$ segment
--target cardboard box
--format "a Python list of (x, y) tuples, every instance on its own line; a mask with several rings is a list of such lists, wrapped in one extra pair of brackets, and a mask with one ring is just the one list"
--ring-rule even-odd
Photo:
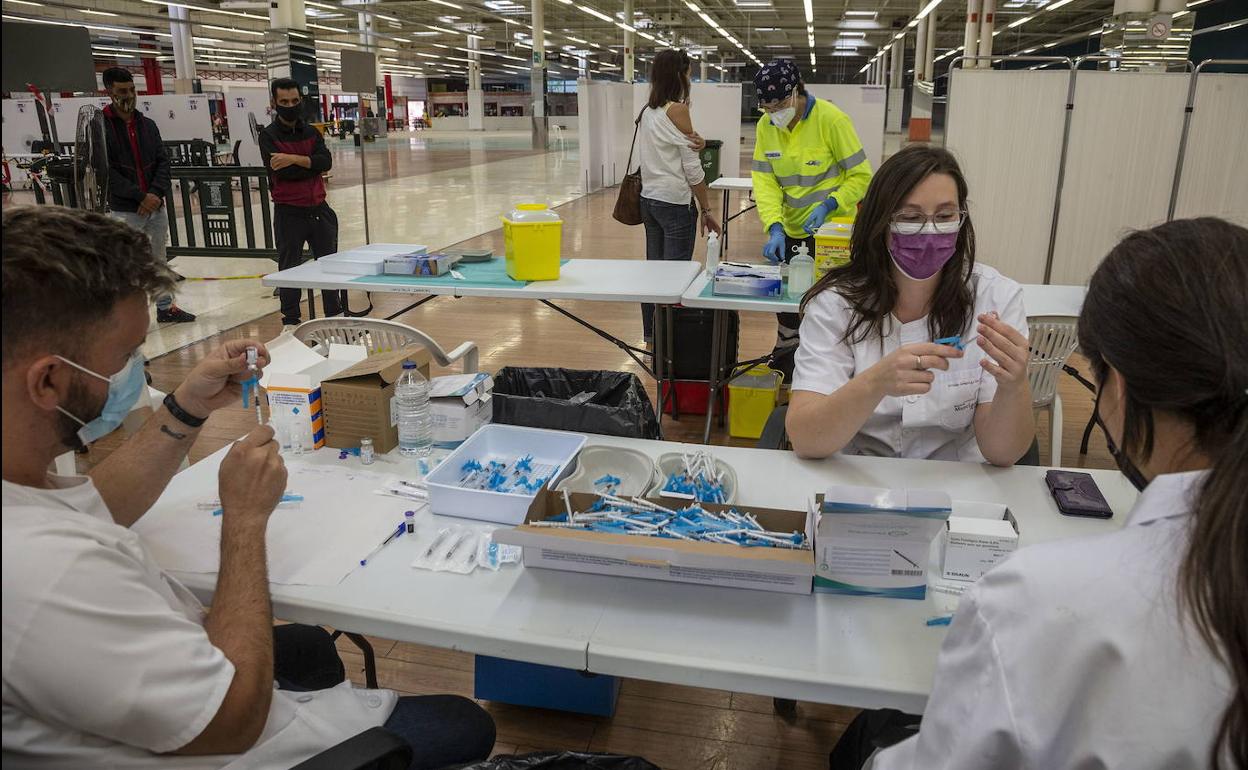
[(927, 576), (933, 539), (940, 533), (952, 510), (949, 494), (936, 490), (835, 486), (812, 501), (811, 511), (820, 513), (814, 545), (818, 566), (814, 582), (815, 592), (914, 599), (922, 599), (926, 596)]
[(325, 445), (321, 387), (323, 379), (344, 370), (367, 357), (367, 350), (363, 346), (339, 344), (330, 344), (328, 356), (322, 356), (288, 332), (265, 344), (270, 356), (270, 363), (265, 369), (260, 381), (269, 405), (271, 419), (277, 423), (300, 427), (306, 432), (303, 446), (319, 448)]
[(431, 381), (431, 413), (435, 446), (447, 448), (455, 448), (492, 419), (493, 380), (487, 372), (437, 377)]
[(942, 577), (952, 580), (975, 581), (1018, 548), (1019, 534), (1017, 521), (1007, 509), (1002, 518), (989, 518), (958, 516), (950, 516), (946, 522), (944, 555), (942, 565)]
[[(527, 523), (547, 519), (564, 511), (563, 497), (547, 488), (538, 492), (524, 521), (514, 529), (495, 531), (496, 542), (523, 546), (525, 568), (533, 567), (800, 594), (809, 594), (814, 570), (813, 551), (776, 548), (754, 548), (722, 544), (556, 528), (527, 527)], [(738, 510), (753, 512), (764, 527), (776, 531), (804, 531), (810, 540), (814, 534), (814, 517), (808, 513), (735, 505)], [(570, 493), (571, 503), (574, 510), (587, 510), (598, 497), (592, 494)], [(707, 511), (722, 511), (733, 507), (702, 503)], [(659, 505), (672, 506), (672, 500), (655, 500)]]
[(421, 374), (428, 379), (431, 356), (424, 348), (408, 347), (371, 356), (323, 380), (321, 386), (321, 397), (324, 416), (326, 445), (335, 448), (352, 448), (358, 446), (361, 438), (371, 436), (377, 453), (387, 453), (398, 445), (396, 404), (394, 400), (394, 385), (401, 374), (403, 361), (410, 360), (416, 363)]
[(386, 258), (384, 266), (384, 274), (396, 274), (422, 276), (439, 276), (447, 273), (459, 259), (443, 253), (433, 254), (421, 254), (399, 255)]
[(783, 275), (780, 265), (724, 262), (719, 264), (714, 275), (712, 293), (718, 295), (765, 297), (780, 297), (783, 291)]

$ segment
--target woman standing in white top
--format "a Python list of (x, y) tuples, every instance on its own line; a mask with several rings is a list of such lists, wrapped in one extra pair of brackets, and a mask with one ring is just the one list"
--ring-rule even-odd
[[(641, 113), (638, 134), (638, 148), (642, 178), (641, 209), (646, 235), (646, 260), (691, 260), (700, 222), (702, 232), (721, 232), (721, 227), (711, 211), (703, 172), (697, 151), (706, 143), (694, 132), (688, 104), (691, 87), (690, 75), (691, 63), (685, 51), (669, 49), (656, 54), (650, 73), (650, 93), (647, 108)], [(653, 306), (645, 303), (642, 307), (644, 336), (647, 343), (652, 342), (653, 326), (652, 322)]]
[(850, 263), (828, 273), (806, 293), (786, 429), (795, 450), (804, 457), (819, 458), (841, 451), (852, 454), (1013, 464), (1025, 454), (1035, 437), (1032, 400), (1027, 377), (1027, 327), (1020, 285), (987, 266), (976, 264), (974, 232), (967, 210), (967, 185), (954, 157), (942, 148), (913, 144), (888, 159), (873, 177), (852, 231)]
[[(872, 770), (984, 770), (999, 768), (1117, 768), (1143, 770), (1248, 768), (1248, 404), (1248, 229), (1211, 218), (1175, 221), (1129, 236), (1113, 249), (1093, 275), (1079, 321), (1079, 342), (1099, 385), (1094, 412), (1120, 470), (1142, 492), (1120, 531), (1023, 548), (993, 569), (964, 594), (940, 654), (930, 698), (917, 735), (875, 755)], [(839, 744), (832, 757), (832, 770), (857, 766)], [(846, 749), (866, 735), (853, 734)]]

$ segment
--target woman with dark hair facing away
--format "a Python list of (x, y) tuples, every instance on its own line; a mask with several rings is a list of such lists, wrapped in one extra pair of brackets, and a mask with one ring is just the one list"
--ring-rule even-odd
[(826, 274), (806, 294), (786, 429), (795, 450), (804, 457), (819, 458), (836, 453), (1013, 464), (1025, 454), (1034, 439), (1034, 418), (1026, 368), (1029, 354), (1021, 285), (975, 260), (975, 233), (967, 210), (967, 184), (954, 157), (943, 148), (912, 144), (887, 160), (873, 177), (852, 231), (850, 263)]
[[(692, 125), (689, 108), (691, 62), (685, 51), (669, 49), (656, 54), (650, 73), (650, 91), (647, 106), (640, 114), (638, 132), (638, 151), (642, 178), (641, 209), (646, 236), (646, 260), (691, 260), (700, 224), (701, 232), (721, 232), (721, 227), (711, 210), (702, 167), (697, 153), (705, 144)], [(647, 344), (653, 342), (653, 305), (642, 304), (643, 332)]]
[[(1174, 221), (1128, 236), (1113, 249), (1093, 275), (1079, 321), (1079, 342), (1099, 385), (1094, 412), (1118, 466), (1141, 493), (1120, 530), (1095, 536), (1025, 547), (995, 567), (964, 594), (941, 651), (930, 698), (917, 735), (874, 755), (872, 769), (1113, 768), (1144, 770), (1248, 768), (1248, 366), (1248, 230), (1212, 218)], [(853, 767), (837, 744), (832, 768)]]

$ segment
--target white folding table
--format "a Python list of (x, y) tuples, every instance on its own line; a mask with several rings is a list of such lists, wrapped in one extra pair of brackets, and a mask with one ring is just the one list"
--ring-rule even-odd
[[(273, 611), (280, 618), (439, 647), (599, 673), (843, 705), (923, 710), (945, 628), (926, 626), (925, 619), (942, 611), (933, 592), (923, 601), (829, 595), (792, 595), (507, 566), (498, 572), (480, 570), (465, 576), (412, 569), (418, 540), (400, 537), (334, 587), (272, 586)], [(738, 505), (804, 510), (808, 496), (836, 483), (945, 489), (954, 499), (1006, 504), (1018, 521), (1023, 545), (1076, 536), (1104, 534), (1120, 527), (1137, 494), (1117, 471), (1090, 471), (1114, 512), (1111, 521), (1061, 516), (1048, 494), (1041, 467), (996, 468), (984, 464), (840, 456), (821, 461), (799, 460), (794, 453), (714, 446), (708, 450), (732, 465), (738, 476)], [(177, 475), (171, 484), (180, 498), (214, 496), (221, 451)], [(633, 448), (655, 458), (665, 452), (693, 449), (684, 444), (592, 436), (588, 444)], [(216, 575), (177, 574), (203, 601), (211, 601)], [(168, 492), (146, 516), (187, 516), (196, 512), (170, 509)], [(339, 464), (337, 450), (318, 450), (315, 462)], [(416, 470), (392, 452), (396, 465), (373, 466), (380, 470)], [(375, 506), (386, 499), (365, 493), (358, 504)]]
[[(701, 268), (700, 263), (685, 261), (658, 261), (619, 259), (571, 259), (562, 265), (559, 280), (536, 281), (520, 286), (484, 286), (467, 282), (411, 283), (395, 282), (384, 276), (361, 276), (327, 272), (319, 261), (308, 261), (296, 267), (266, 275), (262, 281), (265, 286), (314, 290), (356, 290), (370, 292), (425, 295), (420, 299), (386, 318), (392, 319), (438, 296), (537, 300), (578, 323), (620, 348), (660, 381), (670, 368), (671, 352), (671, 307), (681, 302), (682, 295)], [(634, 347), (555, 304), (559, 300), (647, 303), (655, 305), (655, 349), (653, 353)], [(648, 367), (637, 355), (654, 356), (654, 368)]]
[(721, 252), (727, 255), (729, 228), (730, 221), (756, 208), (756, 204), (752, 204), (734, 214), (730, 214), (730, 198), (733, 191), (746, 193), (748, 195), (752, 194), (752, 177), (721, 177), (709, 185), (709, 189), (722, 191), (722, 204), (723, 210)]

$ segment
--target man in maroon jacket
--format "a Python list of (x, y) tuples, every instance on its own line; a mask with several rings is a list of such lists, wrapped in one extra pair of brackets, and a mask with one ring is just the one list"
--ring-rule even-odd
[[(274, 205), (274, 231), (278, 253), (279, 269), (284, 270), (302, 264), (304, 243), (308, 245), (314, 258), (337, 252), (338, 222), (335, 212), (326, 202), (326, 193), (322, 175), (331, 168), (332, 159), (320, 133), (303, 119), (302, 99), (298, 83), (291, 78), (278, 78), (270, 84), (276, 119), (260, 132), (259, 145), (265, 167), (269, 169)], [(301, 322), (300, 290), (282, 288), (279, 292), (284, 325), (295, 325)], [(330, 290), (322, 293), (325, 314), (329, 316), (341, 314), (346, 292)]]

